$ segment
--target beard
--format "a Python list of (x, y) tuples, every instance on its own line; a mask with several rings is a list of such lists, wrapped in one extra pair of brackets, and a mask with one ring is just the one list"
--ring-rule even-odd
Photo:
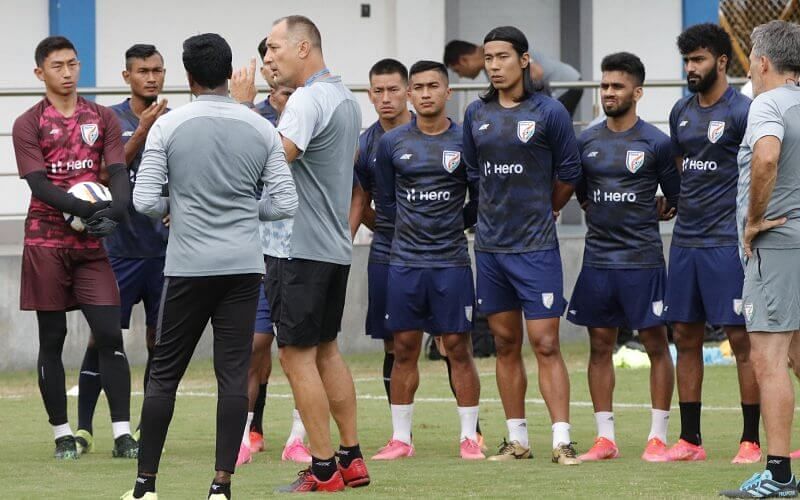
[(631, 108), (633, 104), (633, 99), (625, 101), (620, 101), (619, 105), (612, 109), (608, 109), (603, 105), (603, 110), (606, 116), (614, 118), (621, 116), (627, 113)]
[(708, 91), (716, 82), (718, 78), (718, 75), (714, 68), (708, 74), (704, 76), (700, 76), (700, 79), (693, 83), (689, 79), (687, 75), (687, 86), (689, 91), (693, 93), (704, 93)]
[(157, 102), (158, 97), (157, 95), (155, 96), (143, 96), (142, 98), (143, 100), (148, 106), (153, 104), (153, 103)]

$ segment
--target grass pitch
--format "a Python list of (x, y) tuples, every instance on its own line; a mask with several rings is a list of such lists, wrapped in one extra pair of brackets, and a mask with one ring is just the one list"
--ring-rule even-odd
[[(617, 441), (623, 456), (616, 460), (565, 468), (550, 463), (551, 432), (549, 420), (536, 384), (535, 361), (529, 352), (526, 358), (529, 380), (527, 411), (534, 459), (510, 463), (468, 462), (458, 459), (458, 418), (447, 381), (445, 363), (420, 360), (421, 383), (415, 408), (414, 434), (417, 457), (389, 463), (367, 461), (373, 481), (369, 487), (347, 491), (346, 495), (372, 498), (607, 497), (711, 498), (721, 489), (734, 487), (764, 466), (731, 466), (742, 427), (735, 367), (706, 367), (702, 431), (709, 460), (703, 463), (649, 464), (639, 459), (648, 434), (650, 418), (647, 370), (618, 370), (615, 403)], [(0, 374), (0, 479), (2, 498), (115, 499), (134, 484), (136, 461), (111, 459), (112, 438), (106, 402), (101, 396), (95, 421), (96, 451), (75, 462), (57, 462), (52, 458), (53, 440), (36, 384), (34, 371)], [(158, 490), (161, 499), (204, 499), (213, 474), (216, 389), (210, 362), (193, 363), (181, 387), (160, 470)], [(280, 453), (289, 429), (292, 404), (289, 385), (276, 362), (270, 386), (264, 420), (267, 451), (254, 456), (254, 463), (238, 468), (233, 485), (234, 499), (269, 498), (274, 487), (292, 481), (300, 466), (280, 461)], [(368, 458), (391, 437), (391, 422), (381, 378), (382, 354), (349, 356), (359, 398), (359, 428), (362, 449)], [(592, 445), (595, 429), (586, 380), (587, 347), (584, 342), (564, 346), (572, 384), (572, 435), (580, 454)], [(482, 383), (481, 426), (492, 451), (506, 433), (494, 375), (495, 358), (477, 360)], [(141, 367), (133, 369), (134, 391), (132, 410), (136, 424), (141, 403)], [(677, 439), (679, 424), (676, 393), (669, 436), (671, 442)], [(71, 424), (76, 427), (76, 398), (69, 397)], [(77, 371), (67, 373), (68, 386), (77, 384)]]

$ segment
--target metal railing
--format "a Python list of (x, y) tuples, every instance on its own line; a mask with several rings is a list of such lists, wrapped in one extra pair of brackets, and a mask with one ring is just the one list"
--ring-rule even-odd
[[(575, 81), (573, 82), (549, 82), (549, 87), (554, 90), (561, 89), (574, 89), (579, 88), (592, 90), (592, 118), (598, 117), (601, 109), (600, 86), (600, 81)], [(118, 86), (120, 87), (83, 87), (77, 90), (82, 95), (107, 96), (126, 96), (130, 94), (130, 87)], [(0, 88), (0, 98), (17, 97), (41, 97), (45, 94), (43, 88)], [(681, 88), (686, 86), (686, 80), (651, 80), (642, 85), (646, 88)], [(453, 83), (449, 85), (454, 92), (482, 91), (487, 88), (488, 82), (482, 83)], [(180, 95), (187, 96), (191, 101), (192, 97), (187, 86), (171, 86), (163, 88), (161, 95)], [(364, 84), (351, 84), (347, 86), (354, 93), (364, 93), (368, 91), (370, 85)], [(748, 80), (744, 78), (728, 78), (730, 85), (739, 86), (744, 85)], [(25, 213), (18, 214), (0, 214), (0, 219), (24, 217)], [(0, 172), (0, 177), (17, 177), (17, 172)], [(259, 93), (265, 93), (269, 90), (266, 85), (257, 87)], [(0, 131), (0, 137), (8, 137), (12, 132)], [(576, 121), (573, 125), (584, 126), (590, 122)], [(654, 121), (650, 123), (666, 123), (666, 121)]]

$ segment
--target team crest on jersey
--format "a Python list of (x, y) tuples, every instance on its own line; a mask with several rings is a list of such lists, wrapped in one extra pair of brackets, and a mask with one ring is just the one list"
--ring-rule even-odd
[(536, 123), (535, 121), (518, 121), (517, 128), (517, 136), (521, 142), (526, 143), (534, 136)]
[(543, 304), (547, 309), (551, 309), (552, 306), (554, 302), (554, 294), (552, 293), (542, 293), (541, 295)]
[(634, 151), (628, 150), (626, 154), (626, 166), (628, 170), (632, 173), (636, 173), (644, 164), (645, 158), (645, 153), (641, 151)]
[(725, 126), (725, 121), (710, 121), (707, 132), (707, 137), (711, 143), (716, 143), (722, 136), (724, 132)]
[(748, 303), (744, 304), (744, 310), (745, 316), (747, 321), (751, 321), (753, 316), (754, 308), (753, 304), (751, 303)]
[(473, 306), (465, 306), (464, 311), (465, 309), (465, 316), (468, 321), (472, 321), (473, 313)]
[(91, 146), (95, 143), (99, 136), (99, 128), (97, 124), (81, 124), (81, 133), (82, 139), (87, 145)]
[(457, 151), (452, 151), (444, 150), (442, 156), (442, 164), (444, 168), (448, 173), (452, 173), (459, 166), (461, 157), (461, 153)]
[(742, 299), (733, 299), (733, 310), (736, 315), (742, 315), (743, 303)]
[(656, 301), (652, 302), (652, 311), (654, 315), (659, 317), (662, 315), (663, 311), (663, 300), (658, 300), (660, 301)]

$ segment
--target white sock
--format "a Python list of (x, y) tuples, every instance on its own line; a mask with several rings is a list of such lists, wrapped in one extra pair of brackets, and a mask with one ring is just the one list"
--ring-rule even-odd
[(123, 422), (112, 422), (112, 431), (114, 439), (126, 434), (131, 434), (130, 424), (128, 420)]
[(556, 422), (552, 424), (553, 440), (553, 449), (557, 448), (561, 444), (568, 444), (571, 442), (570, 435), (570, 424), (566, 422)]
[(667, 443), (667, 432), (669, 420), (669, 411), (667, 410), (651, 409), (651, 428), (648, 441), (654, 437), (660, 439), (662, 442)]
[(413, 414), (414, 404), (412, 403), (407, 405), (398, 405), (392, 404), (391, 408), (393, 431), (393, 435), (392, 439), (400, 441), (410, 445), (411, 443), (411, 433)]
[(292, 414), (293, 420), (291, 429), (290, 434), (287, 440), (287, 445), (296, 440), (297, 439), (304, 440), (306, 435), (306, 431), (299, 413), (298, 409), (293, 409)]
[(250, 439), (250, 428), (253, 420), (254, 412), (248, 412), (247, 415), (246, 425), (244, 431), (242, 439), (242, 443), (249, 448), (251, 444)]
[(594, 413), (597, 429), (597, 436), (605, 438), (615, 443), (615, 429), (614, 416), (613, 412), (600, 411)]
[(56, 440), (62, 437), (66, 436), (70, 436), (74, 435), (68, 422), (64, 424), (52, 426), (54, 434), (54, 439)]
[(457, 407), (461, 425), (461, 431), (460, 440), (469, 439), (477, 442), (477, 434), (476, 429), (478, 420), (479, 408), (477, 405), (472, 407)]
[(529, 443), (527, 423), (527, 419), (524, 418), (520, 419), (506, 419), (509, 438), (509, 442), (516, 441), (525, 448), (529, 447)]

